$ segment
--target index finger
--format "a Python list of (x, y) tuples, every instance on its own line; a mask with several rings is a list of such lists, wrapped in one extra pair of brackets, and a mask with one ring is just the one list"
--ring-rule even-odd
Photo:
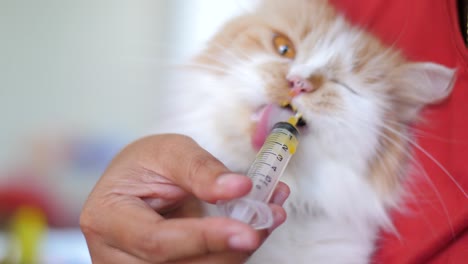
[[(131, 168), (140, 167), (153, 172), (166, 178), (190, 193), (193, 193), (197, 198), (212, 203), (218, 200), (227, 200), (239, 197), (248, 193), (252, 185), (250, 180), (245, 176), (232, 173), (217, 159), (201, 147), (192, 139), (186, 136), (174, 134), (166, 134), (150, 136), (139, 140), (131, 145), (119, 155), (117, 164)], [(123, 168), (116, 168), (120, 170)]]

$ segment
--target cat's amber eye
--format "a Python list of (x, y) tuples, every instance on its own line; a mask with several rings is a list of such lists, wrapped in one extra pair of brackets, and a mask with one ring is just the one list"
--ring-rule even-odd
[(293, 60), (296, 54), (293, 43), (286, 37), (281, 35), (275, 35), (273, 38), (273, 44), (275, 48), (279, 55)]

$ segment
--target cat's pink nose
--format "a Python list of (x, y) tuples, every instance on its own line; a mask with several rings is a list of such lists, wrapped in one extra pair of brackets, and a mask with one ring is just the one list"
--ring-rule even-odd
[(306, 93), (311, 92), (315, 90), (313, 85), (311, 82), (304, 78), (299, 76), (291, 76), (287, 78), (289, 85), (290, 89), (289, 96), (294, 97), (302, 93)]

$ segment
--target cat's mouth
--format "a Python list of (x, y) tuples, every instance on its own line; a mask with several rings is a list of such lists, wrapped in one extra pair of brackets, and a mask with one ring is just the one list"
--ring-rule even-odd
[[(251, 142), (254, 149), (258, 150), (261, 148), (273, 126), (277, 123), (287, 121), (290, 117), (295, 115), (296, 111), (292, 105), (288, 103), (282, 106), (275, 104), (269, 104), (261, 106), (252, 116), (252, 120), (255, 124), (251, 138)], [(296, 125), (301, 128), (306, 126), (306, 121), (301, 117)]]

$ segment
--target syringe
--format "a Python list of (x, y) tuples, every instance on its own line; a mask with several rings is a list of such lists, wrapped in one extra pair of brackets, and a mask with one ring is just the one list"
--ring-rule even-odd
[(247, 176), (251, 178), (253, 186), (250, 192), (245, 196), (241, 198), (228, 201), (221, 201), (216, 204), (223, 215), (249, 224), (256, 229), (264, 229), (273, 226), (273, 216), (271, 211), (267, 204), (270, 199), (273, 192), (290, 159), (295, 152), (298, 145), (298, 139), (299, 133), (296, 126), (300, 118), (298, 114), (288, 119), (288, 122), (280, 122), (275, 124), (257, 155), (254, 161), (247, 172)]

